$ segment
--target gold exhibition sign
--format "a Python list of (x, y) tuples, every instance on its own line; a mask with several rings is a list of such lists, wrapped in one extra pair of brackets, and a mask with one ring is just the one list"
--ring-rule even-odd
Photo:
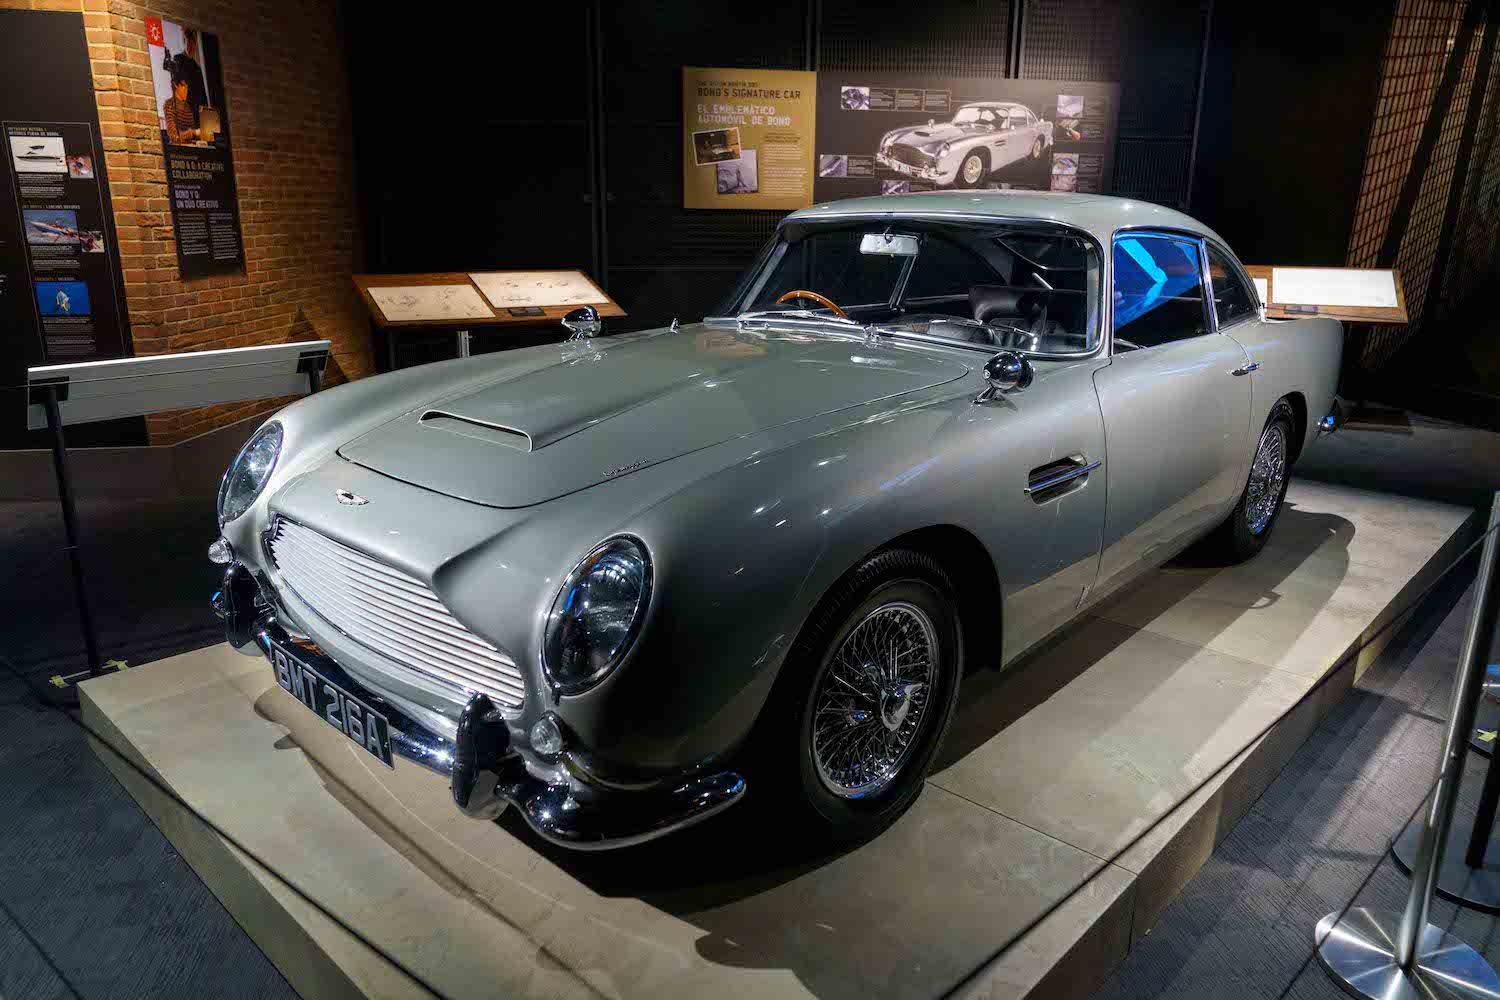
[(808, 71), (683, 67), (684, 120), (684, 205), (688, 208), (793, 209), (813, 204), (816, 73)]

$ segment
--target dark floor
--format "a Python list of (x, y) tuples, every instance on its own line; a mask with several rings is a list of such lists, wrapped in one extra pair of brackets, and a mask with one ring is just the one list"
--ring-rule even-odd
[[(91, 500), (78, 503), (81, 548), (102, 658), (142, 663), (220, 641), (223, 631), (210, 610), (209, 599), (217, 587), (221, 571), (206, 560), (206, 549), (218, 534), (213, 498), (138, 500)], [(28, 675), (67, 674), (87, 668), (72, 580), (64, 550), (65, 534), (57, 502), (0, 502), (0, 558), (9, 580), (0, 610), (0, 651)]]
[[(1458, 654), (1470, 605), (1475, 559), (1471, 558), (1428, 601), (1418, 619), (1403, 630), (1344, 700), (1337, 706), (1098, 993), (1095, 1000), (1144, 997), (1346, 998), (1312, 955), (1314, 929), (1320, 918), (1354, 900), (1363, 907), (1399, 912), (1411, 883), (1387, 856), (1386, 848), (1430, 789), (1441, 744)], [(1430, 920), (1472, 945), (1500, 967), (1500, 926), (1496, 919), (1437, 899)], [(1476, 798), (1483, 779), (1484, 758), (1471, 753), (1460, 799)]]
[(71, 996), (117, 1000), (129, 998), (296, 997), (292, 989), (94, 755), (77, 726), (57, 709), (43, 707), (22, 683), (0, 671), (0, 885), (0, 997), (33, 1000)]

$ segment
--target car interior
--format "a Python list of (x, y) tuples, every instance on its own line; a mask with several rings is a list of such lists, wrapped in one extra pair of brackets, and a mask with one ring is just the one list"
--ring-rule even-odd
[[(1004, 227), (902, 221), (898, 226), (877, 227), (867, 222), (851, 227), (812, 229), (788, 232), (785, 249), (752, 299), (751, 309), (831, 311), (810, 298), (777, 301), (795, 290), (816, 292), (839, 306), (848, 317), (891, 333), (909, 332), (992, 348), (1007, 348), (1035, 354), (1074, 354), (1090, 350), (1097, 341), (1095, 302), (1101, 275), (1097, 251), (1083, 238), (1055, 227)], [(904, 252), (869, 252), (872, 238), (878, 246), (894, 237), (906, 237), (895, 244)]]

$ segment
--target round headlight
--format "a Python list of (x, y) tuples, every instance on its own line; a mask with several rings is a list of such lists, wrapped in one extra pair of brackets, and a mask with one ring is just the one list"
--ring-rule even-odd
[(221, 526), (243, 514), (254, 502), (268, 481), (277, 461), (283, 440), (282, 427), (273, 421), (262, 427), (242, 449), (226, 473), (221, 483), (218, 499), (219, 522)]
[(543, 649), (543, 668), (549, 682), (561, 693), (576, 693), (595, 685), (624, 658), (638, 632), (649, 602), (652, 579), (651, 561), (643, 544), (624, 536), (608, 539), (594, 548), (566, 577), (552, 605), (547, 623)]
[(943, 142), (937, 151), (937, 156), (940, 157), (946, 156), (951, 150), (951, 144), (947, 142)]

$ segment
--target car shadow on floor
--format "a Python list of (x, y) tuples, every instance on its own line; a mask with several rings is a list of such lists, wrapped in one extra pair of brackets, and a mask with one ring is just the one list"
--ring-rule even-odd
[[(892, 907), (882, 881), (900, 880), (924, 869), (935, 882), (914, 890), (914, 896), (942, 896), (947, 890), (937, 881), (974, 877), (973, 857), (984, 845), (923, 843), (921, 834), (892, 830), (864, 844), (831, 847), (802, 836), (771, 796), (757, 795), (753, 777), (744, 803), (678, 835), (623, 851), (581, 855), (543, 843), (512, 810), (500, 819), (501, 826), (601, 896), (636, 898), (706, 931), (695, 947), (705, 960), (737, 967), (789, 970), (818, 995), (846, 994), (877, 985), (899, 993), (902, 982), (870, 979), (871, 969), (856, 970), (862, 948), (897, 949), (913, 964), (926, 951), (930, 986), (961, 969), (963, 975), (990, 955), (956, 945), (940, 904), (920, 898)], [(955, 723), (934, 765), (935, 772), (958, 761), (990, 741), (1087, 672), (1114, 649), (1113, 640), (1087, 647), (1088, 656), (1070, 660), (1049, 655), (1071, 632), (1067, 629), (1006, 671), (979, 671), (965, 680)], [(1309, 559), (1321, 560), (1318, 576), (1330, 595), (1342, 578), (1354, 525), (1336, 515), (1299, 511), (1289, 506), (1283, 513), (1274, 549), (1234, 598), (1248, 608), (1276, 601), (1278, 588)], [(1006, 944), (1002, 915), (1007, 908), (1033, 906), (1040, 912), (1073, 892), (1082, 880), (1060, 881), (1042, 891), (1007, 899), (1006, 880), (1031, 878), (1021, 871), (989, 873), (995, 918), (993, 949)], [(1207, 566), (1190, 556), (1151, 584), (1150, 606), (1169, 607), (1207, 586), (1226, 569)], [(909, 853), (952, 851), (952, 863)], [(1123, 641), (1132, 630), (1117, 627), (1109, 634)], [(951, 795), (930, 784), (923, 796)], [(1152, 684), (1142, 684), (1137, 701), (1150, 696)], [(1162, 665), (1166, 676), (1183, 664)], [(1193, 648), (1182, 643), (1183, 663)], [(900, 843), (905, 854), (885, 850)], [(1122, 715), (1136, 706), (1119, 704)]]

